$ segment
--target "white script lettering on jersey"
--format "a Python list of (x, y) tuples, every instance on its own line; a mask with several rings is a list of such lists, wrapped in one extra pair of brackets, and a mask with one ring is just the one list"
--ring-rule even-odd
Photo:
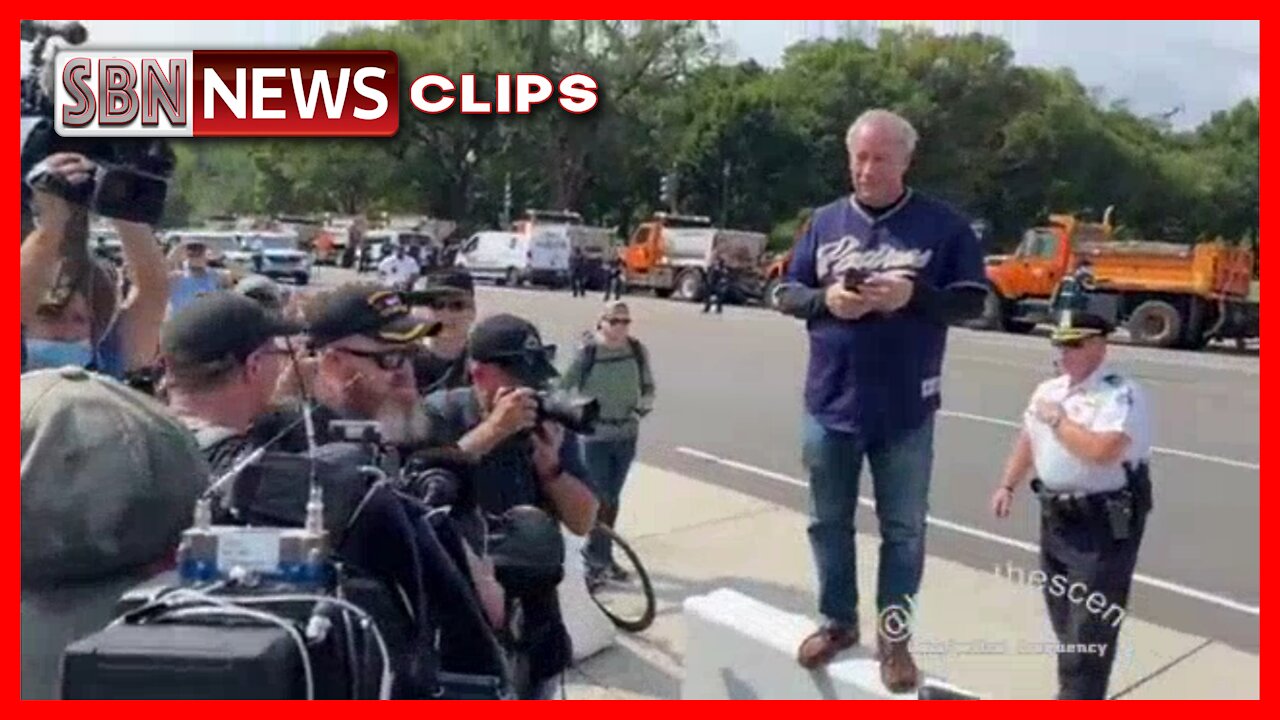
[(819, 280), (842, 274), (851, 269), (873, 272), (887, 270), (921, 269), (928, 265), (932, 257), (933, 250), (902, 249), (885, 246), (872, 249), (864, 249), (862, 241), (855, 236), (846, 235), (837, 242), (821, 245), (816, 252), (816, 274)]

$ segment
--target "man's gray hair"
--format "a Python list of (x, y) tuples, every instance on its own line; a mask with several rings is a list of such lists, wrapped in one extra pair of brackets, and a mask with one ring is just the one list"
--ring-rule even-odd
[(886, 109), (876, 108), (865, 111), (852, 123), (847, 132), (846, 139), (846, 148), (852, 148), (857, 134), (864, 126), (875, 125), (881, 125), (892, 129), (900, 138), (909, 156), (913, 155), (918, 139), (918, 134), (910, 122), (900, 115)]

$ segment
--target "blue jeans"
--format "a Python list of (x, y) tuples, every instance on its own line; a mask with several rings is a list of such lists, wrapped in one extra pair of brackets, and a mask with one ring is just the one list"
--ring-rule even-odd
[[(588, 479), (595, 491), (600, 504), (598, 522), (612, 528), (617, 519), (623, 487), (636, 453), (637, 437), (632, 437), (610, 440), (581, 442), (583, 462), (589, 475)], [(608, 567), (612, 559), (612, 542), (601, 533), (593, 531), (585, 551), (588, 564), (598, 568)]]
[(896, 605), (910, 611), (909, 601), (918, 591), (924, 564), (928, 492), (932, 467), (934, 415), (921, 426), (885, 442), (867, 444), (856, 435), (829, 430), (807, 415), (804, 420), (803, 456), (810, 483), (810, 522), (808, 531), (819, 578), (819, 610), (827, 619), (839, 624), (856, 624), (858, 601), (854, 516), (858, 505), (860, 477), (864, 455), (870, 464), (877, 516), (881, 533), (878, 573), (877, 610)]

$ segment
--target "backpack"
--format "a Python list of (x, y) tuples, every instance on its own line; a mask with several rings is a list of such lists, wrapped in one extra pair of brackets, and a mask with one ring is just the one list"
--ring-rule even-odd
[[(650, 377), (646, 350), (639, 340), (628, 336), (628, 342), (638, 366), (640, 378), (640, 388), (642, 396), (651, 394), (654, 388), (648, 379)], [(596, 362), (598, 347), (592, 334), (584, 334), (584, 346), (582, 352), (582, 365), (577, 388), (581, 392)]]

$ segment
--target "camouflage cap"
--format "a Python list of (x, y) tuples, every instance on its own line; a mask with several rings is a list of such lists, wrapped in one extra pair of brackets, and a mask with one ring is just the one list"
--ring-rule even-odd
[(209, 470), (191, 435), (158, 402), (113, 380), (78, 368), (69, 367), (25, 373), (20, 380), (21, 416), (20, 515), (22, 584), (29, 587), (103, 580), (156, 563), (175, 547), (182, 530), (190, 525), (195, 500), (209, 482)]

